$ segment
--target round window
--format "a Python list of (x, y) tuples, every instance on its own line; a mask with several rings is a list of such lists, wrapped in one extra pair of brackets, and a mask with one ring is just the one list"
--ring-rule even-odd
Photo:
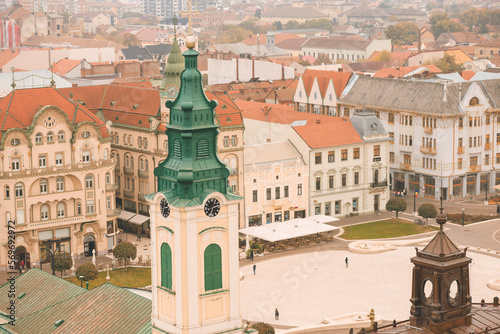
[(448, 290), (448, 301), (450, 305), (454, 307), (459, 305), (460, 301), (460, 296), (461, 294), (460, 287), (459, 283), (457, 279), (456, 279), (451, 282), (451, 283)]
[(90, 132), (88, 131), (84, 131), (82, 134), (82, 138), (83, 138), (85, 139), (90, 137)]
[(427, 279), (423, 282), (422, 287), (421, 296), (424, 303), (424, 304), (428, 305), (432, 302), (433, 292), (433, 284), (431, 280)]
[(21, 143), (19, 138), (13, 138), (11, 141), (11, 145), (13, 146), (17, 146), (21, 144), (19, 143)]

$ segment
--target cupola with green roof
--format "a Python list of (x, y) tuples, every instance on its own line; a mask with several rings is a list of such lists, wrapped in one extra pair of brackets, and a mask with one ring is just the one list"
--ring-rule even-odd
[(189, 48), (183, 55), (185, 59), (185, 69), (181, 75), (180, 93), (174, 101), (167, 101), (166, 105), (170, 110), (170, 123), (167, 127), (166, 133), (168, 137), (168, 157), (155, 169), (154, 173), (158, 178), (158, 191), (163, 193), (172, 205), (180, 207), (199, 205), (207, 195), (215, 191), (223, 194), (229, 199), (241, 198), (233, 193), (227, 182), (230, 171), (217, 155), (217, 143), (218, 127), (215, 123), (215, 109), (217, 102), (208, 100), (202, 88), (202, 77), (197, 67), (197, 57), (199, 53), (193, 49), (194, 43), (185, 42)]
[(181, 83), (181, 74), (185, 67), (185, 62), (179, 45), (177, 41), (175, 24), (178, 22), (175, 16), (174, 19), (174, 41), (171, 48), (164, 71), (163, 76), (163, 80), (161, 85), (161, 89), (164, 90), (167, 98), (174, 99), (177, 97)]

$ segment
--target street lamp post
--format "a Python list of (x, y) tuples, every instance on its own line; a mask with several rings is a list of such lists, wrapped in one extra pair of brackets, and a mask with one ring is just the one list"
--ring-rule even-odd
[(465, 208), (462, 208), (462, 228), (464, 226), (465, 212)]
[(81, 287), (83, 287), (83, 284), (82, 286), (84, 276), (79, 276), (79, 278), (81, 282)]
[[(46, 248), (41, 248), (39, 249), (44, 249), (49, 252), (50, 256), (51, 256), (51, 260), (52, 274), (55, 275), (54, 259), (55, 253), (64, 245), (60, 245), (52, 252), (50, 249)], [(42, 264), (40, 264), (41, 270), (42, 268)]]

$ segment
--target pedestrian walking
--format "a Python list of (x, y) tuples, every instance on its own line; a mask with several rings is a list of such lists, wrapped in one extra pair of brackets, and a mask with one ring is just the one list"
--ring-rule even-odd
[(139, 241), (140, 243), (142, 235), (139, 231), (137, 238), (136, 242), (137, 241)]
[(254, 264), (253, 267), (253, 272), (255, 276), (256, 270), (256, 264)]
[(406, 198), (407, 192), (407, 188), (405, 188), (404, 191), (404, 195)]
[(21, 260), (20, 265), (22, 270), (24, 270), (24, 264), (25, 266), (24, 260)]
[(277, 307), (275, 310), (275, 320), (279, 320), (279, 313)]
[(250, 255), (251, 255), (251, 259), (253, 262), (254, 258), (254, 253), (252, 249)]
[(346, 268), (348, 268), (348, 259), (346, 256), (345, 260)]
[(500, 214), (500, 205), (498, 202), (497, 205), (497, 214)]

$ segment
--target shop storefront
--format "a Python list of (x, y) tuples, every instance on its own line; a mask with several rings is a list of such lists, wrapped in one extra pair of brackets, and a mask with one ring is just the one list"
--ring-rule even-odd
[(38, 231), (39, 246), (40, 262), (43, 263), (51, 262), (51, 252), (53, 252), (57, 249), (60, 251), (66, 252), (71, 254), (71, 244), (70, 227), (52, 230), (44, 231)]
[(249, 216), (249, 227), (254, 226), (258, 226), (262, 225), (262, 215), (251, 215), (253, 216)]

